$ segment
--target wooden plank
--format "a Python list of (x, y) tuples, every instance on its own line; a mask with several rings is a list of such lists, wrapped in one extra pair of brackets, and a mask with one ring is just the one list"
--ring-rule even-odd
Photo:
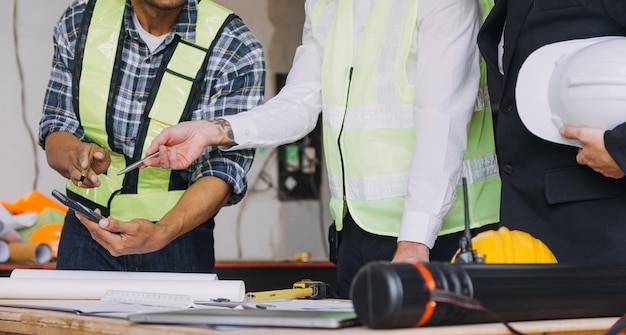
[[(204, 327), (135, 324), (119, 319), (89, 316), (82, 316), (69, 313), (34, 309), (0, 307), (0, 334), (91, 335), (99, 334), (116, 335), (194, 335), (198, 334), (209, 335), (291, 335), (295, 333), (302, 335), (324, 335), (329, 334), (329, 330), (282, 328), (240, 328), (226, 332), (223, 330)], [(591, 319), (559, 320), (520, 322), (515, 322), (511, 325), (518, 330), (528, 335), (603, 335), (618, 318), (593, 318)], [(393, 335), (511, 335), (510, 331), (503, 325), (498, 323), (482, 324), (384, 330), (375, 330), (362, 327), (354, 327), (336, 330), (332, 330), (333, 335), (372, 335), (382, 333)]]

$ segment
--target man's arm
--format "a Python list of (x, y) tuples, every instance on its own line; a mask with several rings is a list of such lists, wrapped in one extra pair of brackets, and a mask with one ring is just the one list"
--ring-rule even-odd
[(167, 213), (162, 219), (155, 223), (142, 219), (138, 219), (130, 221), (120, 221), (111, 217), (102, 220), (98, 223), (90, 221), (84, 217), (78, 216), (81, 221), (91, 233), (92, 237), (114, 256), (133, 254), (140, 254), (157, 251), (166, 246), (175, 239), (197, 227), (215, 214), (226, 204), (232, 193), (232, 186), (217, 177), (206, 176), (199, 179), (185, 192), (174, 208)]
[(477, 1), (457, 0), (421, 0), (418, 20), (419, 44), (417, 68), (415, 81), (416, 91), (415, 120), (416, 138), (410, 170), (408, 190), (399, 237), (398, 249), (393, 261), (398, 262), (420, 260), (427, 260), (424, 247), (433, 247), (444, 217), (454, 203), (456, 190), (462, 166), (463, 156), (466, 148), (468, 127), (474, 109), (480, 77), (478, 52), (476, 38), (481, 20), (480, 10)]
[(292, 142), (299, 139), (314, 129), (322, 109), (321, 98), (321, 60), (322, 56), (313, 36), (308, 15), (303, 30), (303, 41), (297, 50), (285, 85), (278, 94), (263, 105), (253, 108), (247, 112), (234, 115), (224, 115), (218, 120), (182, 123), (165, 129), (152, 143), (146, 153), (160, 152), (159, 158), (147, 160), (144, 166), (158, 166), (164, 168), (185, 168), (198, 157), (204, 147), (219, 145), (221, 150), (233, 150), (262, 147), (271, 147)]
[(147, 150), (148, 155), (159, 151), (159, 156), (154, 158), (148, 159), (143, 163), (142, 168), (150, 166), (158, 166), (162, 168), (179, 170), (184, 169), (191, 165), (202, 153), (205, 147), (215, 145), (219, 145), (225, 147), (231, 147), (235, 144), (232, 129), (229, 122), (221, 118), (213, 120), (203, 120), (183, 122), (177, 125), (166, 128), (153, 140), (150, 146)]

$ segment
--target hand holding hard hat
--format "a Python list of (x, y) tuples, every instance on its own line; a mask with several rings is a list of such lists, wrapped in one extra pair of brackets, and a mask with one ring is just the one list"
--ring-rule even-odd
[(573, 126), (609, 130), (626, 121), (626, 42), (626, 37), (610, 36), (559, 42), (543, 46), (532, 53), (521, 67), (516, 88), (516, 98), (519, 115), (525, 126), (538, 137), (556, 143), (582, 147), (578, 140), (565, 138), (558, 132), (562, 126)]

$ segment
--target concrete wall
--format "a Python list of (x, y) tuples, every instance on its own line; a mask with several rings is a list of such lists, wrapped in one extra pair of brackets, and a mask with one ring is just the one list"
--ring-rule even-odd
[[(0, 40), (3, 46), (0, 50), (0, 119), (0, 200), (11, 202), (35, 189), (47, 195), (53, 188), (62, 189), (66, 181), (48, 166), (42, 149), (35, 144), (43, 97), (48, 79), (52, 49), (52, 27), (71, 0), (38, 0), (22, 1), (2, 1), (3, 9), (0, 13)], [(315, 259), (326, 258), (325, 234), (331, 220), (327, 208), (327, 187), (321, 189), (322, 200), (279, 202), (277, 194), (277, 160), (275, 148), (260, 148), (250, 173), (250, 191), (244, 202), (236, 206), (226, 208), (217, 216), (216, 241), (216, 255), (218, 259), (275, 259), (292, 258), (294, 254), (303, 251), (310, 251)], [(275, 73), (286, 73), (290, 67), (295, 49), (300, 42), (302, 25), (304, 18), (303, 6), (304, 0), (217, 0), (222, 4), (234, 10), (258, 37), (264, 46), (268, 71), (266, 97), (271, 98), (276, 91)]]

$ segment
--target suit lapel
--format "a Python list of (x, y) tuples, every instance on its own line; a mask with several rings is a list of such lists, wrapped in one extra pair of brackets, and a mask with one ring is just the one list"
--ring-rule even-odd
[(497, 73), (498, 71), (498, 45), (501, 38), (507, 11), (507, 0), (500, 0), (495, 2), (494, 6), (489, 13), (482, 26), (478, 38), (478, 42), (482, 56), (489, 68)]
[(511, 15), (506, 18), (506, 30), (504, 38), (505, 52), (503, 61), (504, 73), (506, 74), (510, 68), (512, 56), (515, 50), (521, 29), (531, 7), (535, 0), (514, 0), (510, 1), (506, 0), (509, 4), (507, 5), (509, 13), (518, 13), (515, 15)]

